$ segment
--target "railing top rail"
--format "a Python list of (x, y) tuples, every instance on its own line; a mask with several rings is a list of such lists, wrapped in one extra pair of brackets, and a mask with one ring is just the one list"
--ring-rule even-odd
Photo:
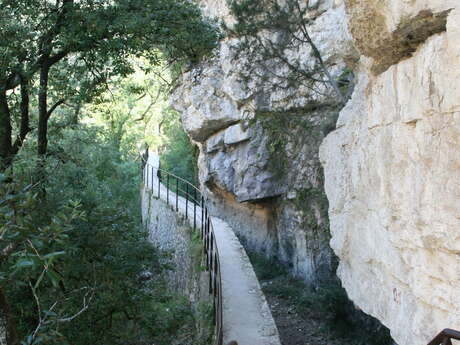
[(200, 193), (201, 193), (201, 190), (196, 186), (187, 180), (176, 175), (168, 171), (158, 167), (155, 167), (150, 164), (143, 159), (145, 166), (147, 166), (156, 170), (162, 172), (175, 178), (187, 184), (194, 189)]
[(460, 332), (455, 330), (446, 328), (437, 335), (433, 340), (428, 343), (428, 345), (437, 345), (444, 344), (446, 338), (447, 339), (451, 339), (460, 340)]
[[(173, 177), (187, 184), (196, 190), (201, 193), (201, 190), (196, 186), (190, 182), (174, 174), (169, 172), (166, 170), (159, 168), (153, 167), (153, 168), (157, 170)], [(146, 164), (152, 167), (150, 164)]]

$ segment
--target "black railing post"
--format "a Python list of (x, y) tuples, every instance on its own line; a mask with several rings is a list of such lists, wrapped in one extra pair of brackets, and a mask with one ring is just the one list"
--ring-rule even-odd
[(178, 201), (179, 185), (179, 180), (176, 176), (176, 211), (180, 210), (178, 208)]
[(201, 196), (201, 234), (203, 234), (204, 226), (204, 198), (205, 197)]
[(169, 172), (167, 175), (167, 187), (166, 185), (167, 191), (167, 205), (169, 205)]
[(205, 210), (204, 217), (205, 221), (204, 223), (204, 227), (202, 235), (202, 240), (207, 235), (208, 231), (208, 227), (209, 219), (207, 207), (205, 207), (204, 210)]
[(160, 196), (161, 182), (161, 174), (160, 170), (157, 170), (158, 186), (158, 199), (160, 199), (160, 198), (161, 194)]
[(214, 274), (214, 266), (213, 268), (214, 261), (213, 263), (214, 257), (213, 252), (215, 251), (213, 250), (214, 244), (214, 237), (211, 232), (210, 234), (209, 232), (209, 271), (211, 278), (212, 276), (211, 283), (211, 292), (213, 292)]
[[(153, 194), (153, 180), (154, 172), (154, 168), (152, 165), (151, 170), (151, 175), (150, 184), (150, 188)], [(148, 186), (148, 182), (147, 180), (147, 184)]]
[(189, 194), (188, 196), (189, 192), (188, 183), (186, 183), (186, 205), (185, 214), (185, 218), (188, 219), (188, 198)]
[[(206, 258), (205, 257), (206, 263), (206, 270), (209, 270), (209, 249), (208, 242), (209, 234), (205, 229), (204, 242), (204, 250)], [(207, 227), (204, 228), (207, 229)], [(207, 221), (208, 223), (208, 220)]]
[(210, 232), (210, 270), (213, 271), (213, 267), (214, 261), (213, 263), (214, 256), (213, 258), (214, 248), (214, 242), (215, 238), (214, 237), (213, 232)]
[(205, 221), (204, 224), (205, 228), (204, 230), (205, 232), (209, 232), (209, 228), (207, 228), (209, 224), (209, 214), (208, 209), (205, 205), (204, 210), (204, 217)]
[(209, 235), (209, 248), (208, 253), (209, 251), (208, 259), (209, 263), (208, 264), (209, 273), (210, 278), (209, 283), (209, 293), (212, 294), (213, 292), (213, 273), (214, 275), (213, 266), (213, 254), (212, 256), (213, 250), (213, 236), (212, 231)]
[(195, 231), (196, 227), (196, 193), (197, 195), (196, 190), (196, 188), (192, 189), (194, 190), (194, 197), (193, 201), (194, 207), (194, 222), (193, 228)]
[(218, 295), (217, 286), (218, 268), (219, 265), (218, 260), (217, 252), (215, 252), (214, 255), (215, 255), (214, 260), (215, 264), (214, 265), (214, 284), (214, 296), (217, 297)]

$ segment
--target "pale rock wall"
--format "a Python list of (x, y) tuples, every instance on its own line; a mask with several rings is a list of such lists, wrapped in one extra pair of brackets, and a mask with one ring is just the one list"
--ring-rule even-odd
[[(312, 283), (333, 269), (333, 257), (328, 246), (328, 218), (323, 213), (325, 207), (322, 189), (324, 183), (330, 205), (331, 246), (340, 259), (338, 274), (351, 299), (364, 311), (376, 317), (389, 327), (395, 340), (401, 345), (424, 344), (445, 326), (460, 329), (460, 181), (460, 12), (458, 0), (310, 0), (314, 22), (308, 29), (335, 76), (346, 67), (353, 69), (358, 81), (352, 99), (340, 113), (336, 130), (327, 136), (319, 151), (326, 176), (324, 181), (318, 155), (319, 144), (330, 129), (335, 113), (327, 105), (331, 95), (313, 95), (303, 88), (276, 93), (258, 79), (241, 80), (243, 61), (235, 59), (232, 47), (239, 42), (234, 38), (223, 41), (216, 58), (185, 74), (171, 99), (173, 106), (181, 112), (185, 129), (200, 148), (200, 180), (213, 202), (214, 212), (219, 213), (252, 248), (270, 253), (277, 252), (281, 259), (292, 266), (293, 272)], [(289, 134), (280, 156), (269, 150), (278, 136), (256, 119), (260, 112), (269, 113), (275, 123)], [(224, 0), (201, 0), (207, 15), (218, 17), (231, 26), (234, 22)], [(310, 122), (315, 131), (276, 121), (294, 115)], [(308, 46), (298, 51), (285, 53), (288, 59), (309, 58), (310, 51)], [(318, 109), (308, 108), (312, 104), (324, 104)]]
[[(327, 202), (323, 190), (323, 175), (318, 156), (318, 148), (324, 136), (334, 126), (338, 110), (332, 106), (334, 96), (332, 90), (325, 88), (323, 95), (316, 94), (305, 88), (294, 88), (282, 91), (275, 91), (267, 84), (244, 71), (244, 57), (236, 58), (233, 47), (238, 44), (238, 38), (229, 38), (222, 41), (216, 58), (201, 65), (183, 75), (181, 84), (175, 90), (171, 98), (171, 105), (181, 113), (184, 128), (200, 148), (199, 166), (201, 183), (211, 200), (211, 209), (231, 225), (240, 238), (251, 248), (270, 255), (275, 255), (292, 267), (292, 271), (307, 282), (316, 283), (321, 279), (329, 278), (334, 275), (335, 259), (328, 244)], [(345, 19), (345, 7), (342, 0), (317, 0), (310, 2), (311, 10), (309, 15), (316, 20), (308, 27), (312, 38), (321, 52), (333, 75), (338, 75), (358, 59)], [(216, 16), (231, 26), (235, 22), (230, 14), (225, 0), (210, 1), (202, 0), (201, 4), (206, 15)], [(307, 64), (313, 63), (311, 48), (307, 44), (296, 51), (285, 51), (286, 59), (300, 58)], [(268, 116), (274, 124), (279, 123), (277, 132), (262, 124), (257, 117), (262, 113)], [(281, 66), (273, 66), (277, 73), (286, 73)], [(298, 123), (282, 120), (291, 118), (299, 119)], [(276, 142), (281, 137), (283, 143)]]
[[(330, 205), (329, 212), (332, 237), (331, 244), (340, 261), (338, 274), (351, 299), (365, 312), (381, 320), (391, 331), (393, 337), (399, 345), (424, 345), (445, 327), (460, 329), (460, 82), (460, 5), (459, 1), (425, 0), (404, 1), (398, 0), (347, 0), (348, 21), (357, 47), (363, 55), (357, 71), (358, 83), (351, 100), (340, 114), (336, 130), (328, 135), (321, 146), (320, 155), (325, 170), (325, 186)], [(410, 51), (400, 47), (405, 42), (399, 31), (403, 26)], [(413, 37), (419, 37), (415, 47)]]

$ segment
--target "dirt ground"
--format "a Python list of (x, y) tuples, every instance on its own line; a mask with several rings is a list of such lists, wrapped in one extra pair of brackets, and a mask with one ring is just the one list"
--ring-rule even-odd
[(301, 313), (297, 312), (295, 302), (293, 299), (281, 297), (267, 289), (270, 285), (279, 283), (276, 278), (267, 280), (261, 282), (262, 288), (265, 292), (267, 300), (270, 306), (272, 314), (277, 325), (281, 340), (282, 345), (341, 345), (350, 344), (344, 339), (340, 340), (328, 335), (328, 326), (323, 318), (323, 316), (312, 310)]
[(327, 281), (320, 282), (318, 286), (312, 287), (307, 286), (303, 281), (290, 275), (288, 269), (273, 258), (268, 258), (247, 249), (251, 262), (269, 306), (277, 327), (282, 345), (396, 345), (390, 335), (390, 331), (377, 320), (364, 313), (353, 305), (349, 299), (339, 280), (333, 277)]
[(396, 345), (391, 338), (388, 330), (375, 320), (354, 308), (345, 296), (339, 293), (340, 289), (325, 288), (321, 291), (312, 292), (300, 281), (284, 274), (271, 277), (260, 278), (260, 282), (278, 329), (282, 345)]

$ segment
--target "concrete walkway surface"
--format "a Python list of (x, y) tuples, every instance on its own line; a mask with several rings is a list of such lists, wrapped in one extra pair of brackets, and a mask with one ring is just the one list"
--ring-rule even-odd
[[(210, 217), (213, 226), (220, 258), (223, 301), (223, 325), (224, 345), (235, 339), (239, 345), (281, 345), (277, 328), (266, 300), (252, 266), (246, 253), (231, 227), (224, 221), (216, 217)], [(158, 184), (157, 171), (159, 164), (158, 156), (149, 153), (148, 167), (145, 177), (145, 187), (152, 192), (151, 197), (158, 198)], [(186, 203), (185, 199), (178, 196), (178, 212), (185, 216)], [(160, 183), (160, 199), (167, 201), (167, 191), (164, 185)], [(188, 206), (189, 220), (193, 226), (193, 205), (189, 201)], [(169, 202), (175, 208), (176, 196), (173, 192), (169, 191)], [(197, 227), (201, 227), (201, 208), (197, 206), (197, 223)]]

